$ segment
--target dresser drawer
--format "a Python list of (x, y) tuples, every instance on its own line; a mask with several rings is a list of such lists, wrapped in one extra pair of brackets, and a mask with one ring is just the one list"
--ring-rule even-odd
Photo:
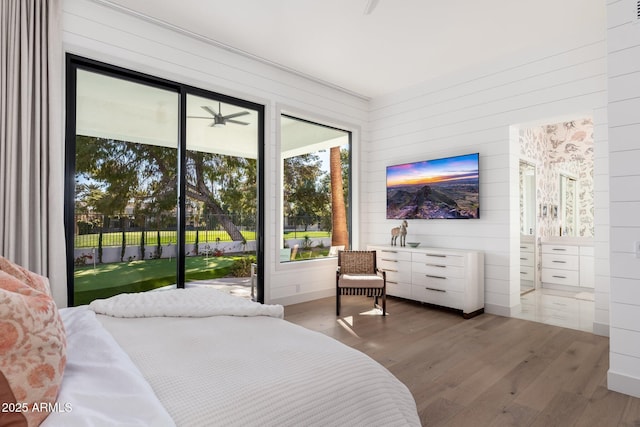
[(371, 250), (376, 250), (377, 259), (380, 261), (384, 260), (399, 261), (411, 261), (411, 252), (406, 251), (402, 251), (391, 249), (383, 249), (371, 248)]
[(412, 261), (415, 263), (437, 264), (438, 265), (454, 266), (465, 267), (465, 256), (446, 253), (441, 253), (435, 252), (431, 252), (413, 253), (412, 257)]
[(443, 276), (449, 278), (465, 278), (465, 268), (463, 267), (441, 264), (431, 261), (429, 261), (425, 263), (417, 262), (413, 262), (412, 265), (413, 273), (436, 276)]
[(522, 253), (521, 251), (520, 256), (520, 265), (523, 266), (528, 266), (533, 267), (534, 265), (534, 254), (532, 253)]
[(579, 256), (568, 255), (548, 254), (544, 254), (542, 257), (542, 267), (545, 268), (557, 269), (568, 270), (578, 270), (579, 266)]
[(542, 253), (568, 255), (579, 255), (579, 246), (564, 245), (542, 244)]
[(386, 273), (387, 283), (391, 282), (402, 283), (411, 283), (411, 263), (407, 262), (400, 262), (389, 265), (385, 264), (377, 267)]
[(412, 288), (412, 298), (422, 302), (458, 309), (462, 309), (464, 305), (464, 293), (453, 291), (413, 285)]
[(381, 269), (395, 270), (410, 269), (411, 267), (411, 262), (402, 260), (395, 260), (386, 258), (378, 257), (377, 259), (376, 266)]
[(553, 269), (543, 268), (541, 278), (542, 282), (556, 284), (572, 286), (578, 286), (579, 280), (579, 276), (578, 271), (571, 270), (567, 270)]
[(396, 282), (387, 280), (387, 295), (390, 295), (410, 299), (412, 298), (412, 288), (411, 284), (407, 283)]
[(534, 280), (534, 269), (533, 267), (529, 267), (521, 266), (520, 269), (520, 276), (521, 280)]
[(534, 251), (534, 247), (535, 247), (534, 243), (520, 243), (520, 252), (524, 252), (533, 253)]
[(439, 290), (464, 291), (465, 289), (465, 278), (454, 278), (445, 276), (441, 274), (435, 274), (423, 273), (414, 271), (412, 275), (412, 284), (421, 287), (425, 287), (434, 288)]

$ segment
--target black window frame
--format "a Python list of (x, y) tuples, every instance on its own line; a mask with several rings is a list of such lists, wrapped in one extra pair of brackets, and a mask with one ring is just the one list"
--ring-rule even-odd
[(263, 236), (265, 229), (265, 158), (265, 105), (169, 80), (69, 53), (65, 57), (65, 112), (66, 116), (65, 131), (64, 217), (66, 252), (67, 282), (67, 303), (69, 307), (74, 305), (74, 205), (75, 182), (77, 73), (79, 69), (175, 92), (179, 95), (179, 118), (178, 149), (179, 153), (178, 178), (177, 254), (176, 286), (182, 289), (185, 285), (185, 260), (186, 256), (184, 242), (186, 227), (186, 178), (184, 174), (186, 166), (186, 110), (187, 94), (211, 98), (257, 111), (258, 116), (257, 205), (256, 253), (257, 265), (256, 301), (264, 304), (264, 240)]

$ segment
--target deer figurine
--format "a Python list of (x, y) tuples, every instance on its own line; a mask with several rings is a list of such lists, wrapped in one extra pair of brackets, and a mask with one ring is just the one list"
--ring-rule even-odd
[(391, 229), (391, 246), (397, 246), (397, 239), (400, 235), (400, 246), (405, 247), (408, 224), (406, 220), (403, 220), (400, 226)]

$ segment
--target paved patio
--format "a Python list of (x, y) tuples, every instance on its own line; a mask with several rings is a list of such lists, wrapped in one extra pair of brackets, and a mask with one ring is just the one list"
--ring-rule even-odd
[(230, 294), (236, 296), (242, 297), (247, 299), (251, 299), (251, 278), (248, 277), (244, 278), (230, 277), (232, 278), (220, 278), (216, 279), (192, 281), (185, 284), (185, 287), (211, 287)]

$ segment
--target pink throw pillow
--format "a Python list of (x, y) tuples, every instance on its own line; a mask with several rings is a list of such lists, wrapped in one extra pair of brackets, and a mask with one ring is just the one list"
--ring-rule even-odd
[[(17, 425), (37, 426), (47, 417), (57, 398), (66, 361), (66, 341), (64, 327), (56, 306), (50, 295), (47, 279), (16, 266), (3, 258), (0, 267), (0, 379), (5, 378), (0, 383), (0, 395), (5, 399), (12, 396), (15, 400), (13, 407), (19, 409), (26, 423)], [(15, 277), (10, 271), (23, 279)]]
[(32, 272), (21, 266), (16, 264), (1, 256), (0, 257), (0, 271), (3, 271), (23, 282), (33, 288), (46, 293), (47, 295), (51, 296), (49, 282), (47, 278), (38, 274)]

